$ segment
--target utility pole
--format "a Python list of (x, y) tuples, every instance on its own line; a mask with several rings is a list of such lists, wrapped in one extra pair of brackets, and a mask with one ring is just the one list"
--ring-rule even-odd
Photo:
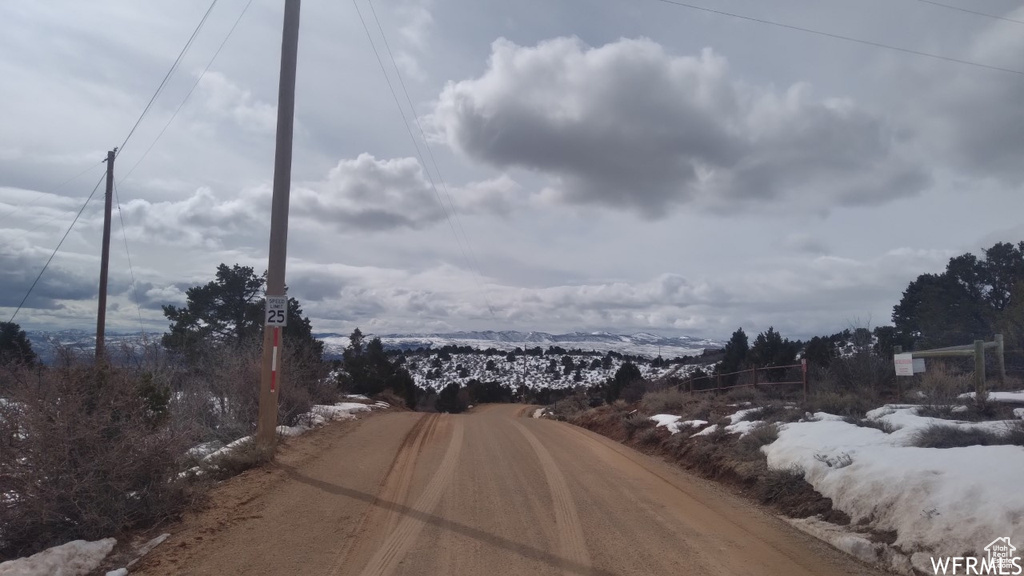
[(281, 352), (283, 348), (282, 331), (287, 322), (287, 298), (285, 290), (285, 278), (293, 135), (296, 69), (300, 12), (300, 0), (285, 0), (278, 106), (277, 133), (266, 295), (267, 305), (263, 346), (259, 409), (256, 438), (257, 447), (264, 457), (271, 458), (275, 447), (279, 390), (281, 383)]
[(105, 355), (105, 324), (107, 293), (110, 240), (113, 187), (113, 169), (117, 148), (108, 152), (106, 161), (107, 167), (106, 178), (104, 218), (102, 241), (101, 264), (99, 287), (97, 325), (95, 341), (95, 355), (97, 364), (103, 362)]

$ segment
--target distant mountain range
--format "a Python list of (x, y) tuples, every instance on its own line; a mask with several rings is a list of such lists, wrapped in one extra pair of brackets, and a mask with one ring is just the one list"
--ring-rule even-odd
[[(685, 336), (669, 337), (642, 332), (628, 335), (605, 332), (573, 332), (565, 334), (553, 334), (542, 332), (496, 331), (460, 331), (447, 333), (391, 334), (379, 335), (386, 348), (395, 349), (437, 348), (447, 345), (468, 346), (481, 349), (493, 348), (504, 351), (523, 348), (558, 346), (567, 349), (604, 352), (611, 351), (627, 354), (669, 358), (688, 355), (700, 355), (705, 349), (725, 347), (722, 341)], [(34, 349), (44, 362), (52, 362), (58, 345), (82, 352), (91, 352), (94, 348), (94, 334), (89, 331), (73, 329), (60, 331), (28, 331), (27, 335), (31, 341)], [(106, 334), (107, 347), (111, 350), (124, 346), (139, 348), (145, 337), (151, 342), (159, 341), (160, 333), (111, 333)], [(335, 333), (316, 333), (316, 337), (325, 341), (327, 358), (337, 358), (348, 344), (348, 336)]]

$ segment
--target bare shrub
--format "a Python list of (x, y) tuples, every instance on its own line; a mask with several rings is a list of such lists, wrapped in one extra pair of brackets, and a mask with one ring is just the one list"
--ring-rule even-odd
[(970, 375), (956, 374), (949, 365), (943, 362), (932, 362), (928, 367), (927, 371), (922, 374), (919, 391), (925, 396), (924, 406), (934, 411), (951, 411), (951, 407), (962, 404), (958, 397), (961, 393), (971, 390)]
[(635, 435), (635, 439), (638, 443), (646, 445), (656, 444), (661, 440), (662, 434), (656, 427), (648, 427), (647, 428), (643, 428)]
[(780, 429), (777, 424), (762, 423), (756, 426), (748, 433), (740, 438), (737, 442), (735, 447), (735, 451), (742, 459), (749, 460), (761, 460), (765, 458), (763, 454), (760, 450), (762, 446), (770, 444), (777, 441)]
[(847, 417), (843, 421), (861, 427), (877, 429), (887, 434), (895, 432), (896, 428), (887, 421), (863, 418)]
[(74, 539), (95, 539), (120, 533), (124, 529), (146, 525), (174, 515), (191, 497), (188, 486), (178, 478), (179, 461), (190, 439), (187, 432), (174, 426), (151, 388), (159, 388), (154, 379), (128, 369), (65, 365), (21, 374), (10, 388), (6, 401), (0, 403), (0, 446), (0, 493), (6, 496), (0, 500), (0, 554), (22, 555)]
[(582, 394), (575, 394), (556, 402), (547, 408), (547, 412), (553, 416), (556, 420), (566, 421), (571, 420), (588, 409), (588, 403), (586, 395)]
[(386, 389), (374, 397), (374, 399), (385, 402), (395, 409), (399, 409), (401, 410), (406, 409), (407, 405), (405, 399), (401, 397), (396, 393), (390, 389)]
[(825, 412), (831, 414), (848, 417), (863, 418), (869, 410), (873, 409), (876, 405), (870, 398), (861, 394), (850, 392), (823, 391), (812, 394), (805, 405), (805, 409), (810, 412)]
[(812, 380), (814, 390), (833, 392), (843, 395), (853, 394), (863, 397), (873, 404), (878, 404), (878, 399), (894, 396), (896, 380), (891, 358), (882, 358), (867, 350), (860, 350), (849, 356), (833, 359), (826, 369), (815, 369)]
[(772, 503), (801, 494), (806, 490), (807, 484), (804, 478), (804, 472), (796, 467), (778, 470), (770, 469), (757, 484), (757, 493), (759, 500), (763, 503)]
[(642, 429), (655, 427), (656, 423), (647, 416), (637, 413), (633, 413), (624, 417), (622, 421), (628, 438), (632, 438), (635, 433)]
[(1018, 423), (1014, 423), (1004, 433), (983, 429), (941, 425), (931, 425), (915, 434), (912, 442), (914, 446), (926, 448), (951, 448), (973, 446), (1005, 445), (1010, 444), (1024, 446), (1024, 426)]
[[(212, 350), (193, 360), (189, 368), (180, 368), (175, 376), (174, 412), (182, 426), (192, 426), (203, 440), (215, 439), (228, 442), (253, 433), (258, 413), (262, 355), (261, 343), (252, 342), (236, 348), (224, 347)], [(279, 385), (278, 422), (283, 425), (296, 425), (301, 415), (309, 412), (314, 404), (330, 404), (338, 399), (337, 387), (327, 376), (326, 366), (305, 352), (285, 345), (283, 353)]]
[(662, 413), (675, 413), (680, 411), (686, 406), (696, 402), (689, 394), (672, 388), (668, 388), (662, 390), (648, 393), (641, 399), (641, 405), (645, 411), (653, 414)]

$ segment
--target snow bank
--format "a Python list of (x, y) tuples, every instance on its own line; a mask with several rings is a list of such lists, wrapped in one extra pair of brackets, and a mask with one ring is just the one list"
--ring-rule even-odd
[[(988, 392), (988, 401), (1018, 403), (1024, 404), (1024, 390), (1019, 391), (1007, 392)], [(972, 392), (959, 395), (959, 398), (966, 399), (973, 399), (976, 394)]]
[(91, 542), (76, 540), (48, 549), (28, 557), (0, 563), (0, 576), (81, 576), (97, 569), (116, 544), (116, 540), (111, 538)]
[(945, 449), (912, 447), (908, 444), (919, 429), (935, 423), (963, 427), (1005, 427), (1005, 422), (967, 423), (916, 416), (914, 406), (886, 406), (869, 414), (870, 419), (888, 422), (899, 429), (892, 434), (835, 420), (790, 423), (782, 425), (778, 440), (762, 448), (772, 469), (802, 468), (808, 482), (821, 494), (832, 499), (834, 507), (849, 514), (854, 524), (865, 520), (873, 529), (897, 531), (896, 545), (907, 553), (922, 552), (938, 555), (957, 556), (968, 550), (983, 554), (982, 548), (997, 537), (1008, 536), (1015, 542), (1024, 542), (1024, 492), (1019, 488), (1021, 471), (1024, 467), (1024, 448), (1016, 446), (977, 446)]

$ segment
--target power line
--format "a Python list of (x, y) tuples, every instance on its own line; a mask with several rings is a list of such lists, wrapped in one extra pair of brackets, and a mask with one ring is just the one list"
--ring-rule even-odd
[(919, 2), (966, 13), (985, 17), (1020, 24), (1024, 24), (1024, 21), (1002, 16), (985, 13), (960, 7), (946, 4), (930, 0), (916, 0)]
[(117, 209), (120, 222), (129, 269), (131, 278), (133, 294), (137, 310), (141, 331), (145, 341), (145, 329), (141, 314), (141, 308), (137, 291), (137, 284), (135, 278), (129, 249), (123, 215), (120, 207), (116, 181), (113, 187), (115, 200), (117, 204)]
[[(389, 89), (398, 108), (404, 125), (412, 141), (414, 148), (441, 209), (451, 230), (465, 262), (472, 270), (476, 270), (467, 254), (459, 235), (446, 208), (418, 144), (396, 92), (374, 42), (372, 36), (358, 7), (357, 0), (352, 0), (358, 16), (373, 50), (375, 56), (384, 76)], [(484, 291), (484, 296), (489, 312), (494, 316), (493, 310)], [(424, 146), (429, 147), (424, 140)]]
[(381, 36), (407, 102), (412, 113), (413, 120), (417, 127), (434, 169), (448, 202), (449, 206), (468, 249), (471, 263), (476, 274), (478, 287), (483, 291), (488, 308), (493, 318), (494, 313), (486, 294), (486, 290), (479, 282), (480, 273), (479, 262), (464, 228), (446, 184), (418, 117), (413, 103), (392, 51), (385, 32), (382, 27), (373, 5), (373, 0), (369, 0), (368, 4)]
[(210, 69), (232, 35), (245, 14), (254, 0), (249, 0), (246, 4), (223, 40), (202, 72), (197, 78), (190, 89), (156, 137), (139, 159), (131, 167), (120, 180), (123, 184), (138, 166), (148, 155), (155, 145), (163, 135), (189, 99), (205, 75)]
[(28, 291), (9, 321), (12, 322), (21, 309), (36, 286), (45, 271), (57, 253), (76, 223), (95, 194), (105, 177), (105, 173), (97, 182), (92, 191), (58, 244), (30, 287)]
[(852, 37), (778, 22), (700, 6), (686, 3), (675, 0), (653, 0), (666, 4), (744, 20), (831, 38), (914, 55), (965, 65), (1024, 76), (1024, 71), (980, 63), (891, 45)]
[(211, 4), (194, 30), (172, 65), (160, 83), (158, 87), (131, 129), (122, 144), (118, 149), (118, 154), (122, 153), (125, 146), (143, 119), (147, 114), (155, 101), (177, 68), (211, 13), (218, 0), (212, 0)]

